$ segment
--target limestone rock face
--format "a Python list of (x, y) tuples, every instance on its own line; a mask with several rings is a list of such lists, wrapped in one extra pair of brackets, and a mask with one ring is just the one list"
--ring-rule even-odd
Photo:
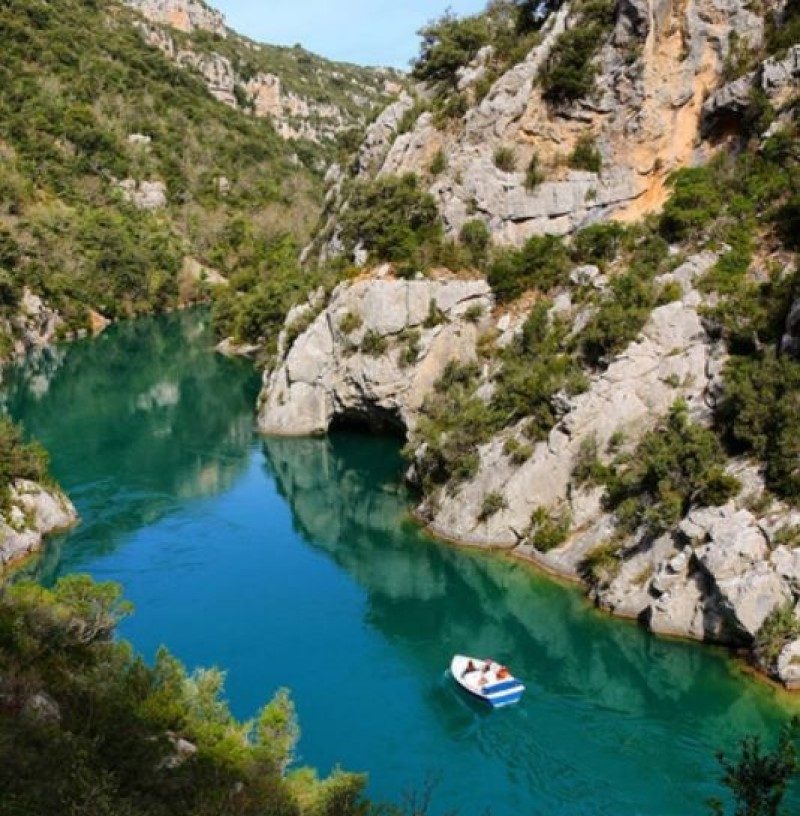
[(208, 31), (224, 38), (227, 34), (227, 29), (223, 15), (200, 0), (124, 0), (125, 3), (138, 11), (151, 22), (167, 25), (185, 33), (189, 33), (198, 30)]
[(39, 550), (46, 535), (69, 528), (78, 520), (75, 508), (66, 496), (55, 488), (47, 488), (27, 480), (18, 480), (11, 486), (10, 511), (4, 516), (0, 514), (0, 570), (25, 557)]
[[(690, 4), (669, 3), (664, 0), (622, 0), (617, 4), (615, 28), (596, 56), (597, 78), (595, 90), (586, 98), (556, 110), (543, 99), (538, 79), (565, 29), (575, 22), (570, 3), (565, 3), (544, 23), (541, 40), (522, 61), (501, 75), (479, 101), (472, 95), (472, 87), (485, 73), (485, 63), (490, 54), (482, 52), (458, 74), (460, 92), (473, 102), (462, 119), (445, 131), (437, 129), (430, 114), (422, 114), (409, 132), (396, 136), (377, 173), (398, 174), (413, 172), (428, 180), (429, 190), (438, 201), (448, 235), (455, 236), (466, 221), (477, 217), (488, 225), (496, 242), (518, 246), (533, 234), (566, 234), (609, 216), (630, 222), (659, 209), (668, 197), (668, 173), (697, 161), (703, 102), (717, 86), (729, 47), (729, 34), (735, 32), (756, 44), (762, 39), (763, 19), (749, 9), (747, 0), (699, 0)], [(590, 134), (603, 158), (599, 173), (567, 169), (565, 160), (580, 138)], [(763, 82), (781, 88), (794, 70), (791, 61), (762, 70)], [(510, 148), (516, 156), (516, 170), (507, 173), (495, 167), (493, 157), (498, 147)], [(545, 180), (533, 189), (526, 188), (526, 169), (535, 155)], [(440, 149), (444, 153), (446, 169), (433, 179), (428, 172), (432, 156)], [(371, 161), (361, 164), (362, 173), (376, 158), (370, 135), (364, 149)]]
[[(333, 422), (356, 420), (372, 426), (392, 426), (402, 429), (414, 428), (420, 406), (450, 361), (474, 360), (478, 326), (464, 317), (471, 306), (487, 317), (494, 303), (488, 286), (483, 280), (397, 280), (387, 276), (381, 276), (339, 285), (327, 305), (293, 343), (273, 371), (265, 374), (258, 428), (266, 434), (297, 436), (325, 433)], [(295, 312), (287, 321), (287, 328), (302, 316)], [(314, 307), (304, 309), (307, 316)]]
[[(603, 451), (614, 433), (622, 429), (628, 439), (634, 440), (665, 415), (676, 398), (683, 397), (697, 416), (705, 414), (709, 364), (715, 352), (700, 320), (691, 290), (684, 299), (655, 309), (640, 338), (627, 349), (601, 375), (596, 377), (586, 392), (568, 401), (563, 419), (552, 430), (547, 441), (537, 444), (531, 457), (521, 466), (514, 466), (504, 452), (505, 440), (516, 433), (513, 428), (480, 449), (481, 466), (476, 477), (455, 491), (439, 496), (424, 510), (434, 531), (467, 543), (511, 547), (518, 545), (529, 525), (532, 512), (539, 507), (557, 508), (570, 502), (572, 470), (584, 440), (592, 436)], [(551, 569), (576, 575), (578, 564), (585, 554), (586, 543), (577, 542), (568, 559), (558, 551), (540, 557)], [(487, 519), (478, 520), (485, 495), (499, 491), (506, 498), (507, 507)], [(694, 274), (710, 267), (716, 257), (711, 252), (687, 261)], [(672, 274), (684, 275), (682, 268)]]
[(22, 357), (29, 352), (47, 347), (54, 342), (64, 322), (60, 314), (43, 301), (39, 296), (26, 287), (16, 313), (10, 317), (0, 317), (0, 336), (9, 337), (11, 342), (10, 349), (12, 358)]
[(161, 209), (167, 205), (166, 186), (164, 182), (157, 180), (147, 180), (137, 181), (133, 179), (126, 179), (118, 183), (123, 199), (139, 209), (148, 210), (154, 210)]
[(724, 85), (709, 96), (703, 105), (703, 133), (709, 134), (722, 127), (741, 118), (750, 106), (753, 91), (761, 91), (775, 108), (780, 108), (800, 87), (800, 45), (794, 45), (783, 58), (771, 57), (766, 60), (754, 71)]

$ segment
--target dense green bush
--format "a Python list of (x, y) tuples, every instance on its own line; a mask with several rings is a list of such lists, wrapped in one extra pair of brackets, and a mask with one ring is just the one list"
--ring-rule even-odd
[(754, 652), (760, 661), (767, 667), (774, 667), (781, 652), (786, 645), (800, 637), (800, 620), (795, 616), (793, 604), (787, 603), (775, 609), (764, 621), (756, 635), (753, 646)]
[(580, 0), (574, 7), (572, 12), (577, 18), (576, 22), (560, 35), (554, 46), (549, 60), (539, 75), (544, 99), (553, 104), (562, 105), (586, 96), (593, 88), (596, 72), (593, 62), (595, 56), (610, 31), (614, 21), (614, 3), (609, 0)]
[[(173, 307), (179, 298), (176, 277), (183, 256), (190, 254), (209, 262), (218, 238), (238, 217), (257, 224), (260, 232), (275, 235), (287, 231), (305, 241), (319, 209), (321, 183), (305, 169), (292, 164), (292, 151), (267, 120), (255, 120), (214, 100), (198, 76), (171, 63), (160, 51), (147, 45), (132, 23), (134, 15), (120, 4), (63, 0), (57, 7), (42, 0), (20, 0), (0, 5), (0, 39), (3, 43), (3, 78), (0, 82), (0, 139), (5, 147), (0, 168), (0, 210), (6, 237), (0, 243), (7, 248), (12, 241), (18, 249), (11, 260), (0, 245), (0, 264), (18, 288), (23, 281), (43, 294), (65, 314), (69, 328), (84, 327), (90, 306), (114, 317)], [(157, 213), (140, 212), (123, 200), (116, 179), (162, 180), (167, 186), (168, 206)], [(128, 136), (136, 132), (151, 137), (149, 146), (129, 143)], [(240, 271), (235, 259), (221, 266), (222, 274), (235, 275)], [(217, 180), (223, 176), (229, 181), (224, 195)]]
[(469, 63), (481, 48), (489, 42), (490, 36), (489, 22), (485, 14), (460, 18), (448, 11), (438, 20), (424, 27), (419, 33), (422, 39), (421, 52), (414, 62), (411, 74), (419, 80), (456, 86), (458, 68)]
[(722, 504), (738, 492), (739, 482), (724, 471), (725, 455), (718, 438), (710, 431), (690, 421), (686, 404), (679, 401), (672, 408), (667, 418), (659, 427), (645, 435), (631, 454), (618, 457), (606, 476), (606, 506), (616, 514), (620, 526), (630, 532), (643, 528), (651, 536), (656, 537), (679, 521), (691, 507)]
[(800, 455), (800, 433), (797, 428), (800, 409), (800, 362), (784, 355), (779, 357), (770, 349), (757, 356), (737, 356), (732, 358), (725, 369), (725, 392), (717, 411), (717, 422), (722, 435), (734, 451), (753, 452), (766, 466), (766, 480), (769, 487), (779, 495), (795, 503), (800, 502), (800, 471), (797, 466)]
[(39, 482), (48, 481), (48, 454), (37, 442), (24, 442), (21, 429), (7, 418), (0, 414), (0, 511), (7, 509), (7, 504), (9, 497), (9, 487), (15, 479), (27, 479)]
[(433, 252), (440, 241), (442, 230), (436, 202), (430, 194), (422, 190), (417, 177), (413, 173), (401, 177), (385, 176), (355, 186), (348, 209), (341, 216), (341, 233), (346, 246), (355, 247), (360, 241), (376, 260), (424, 264), (425, 254)]
[(609, 222), (600, 224), (594, 224), (580, 230), (573, 236), (570, 248), (570, 254), (576, 262), (601, 266), (615, 259), (619, 251), (622, 239), (625, 233), (625, 229), (622, 225), (615, 222)]
[(572, 169), (584, 170), (595, 173), (599, 173), (602, 168), (602, 156), (596, 144), (594, 136), (590, 133), (585, 133), (580, 136), (575, 146), (568, 157), (568, 164)]
[(528, 536), (530, 542), (539, 552), (547, 552), (560, 546), (566, 542), (571, 524), (571, 520), (568, 512), (553, 513), (540, 506), (532, 513), (531, 526)]
[(568, 253), (561, 239), (554, 236), (532, 236), (520, 250), (505, 250), (497, 253), (488, 271), (488, 280), (499, 301), (512, 301), (529, 289), (534, 289), (545, 293), (566, 282), (570, 266)]
[(516, 169), (516, 156), (512, 147), (500, 145), (496, 148), (493, 155), (493, 162), (497, 168), (505, 172), (514, 172)]
[[(55, 813), (92, 814), (98, 816), (164, 816), (171, 813), (300, 816), (332, 813), (365, 816), (370, 806), (361, 796), (365, 779), (338, 771), (323, 783), (307, 770), (286, 774), (298, 734), (293, 705), (282, 691), (250, 722), (236, 722), (223, 699), (223, 674), (216, 670), (198, 670), (189, 675), (177, 660), (161, 649), (152, 668), (135, 655), (129, 645), (112, 637), (117, 622), (130, 611), (115, 584), (94, 584), (88, 577), (70, 576), (50, 590), (23, 582), (0, 590), (0, 813), (44, 816)], [(31, 706), (37, 695), (48, 703), (37, 715)], [(196, 750), (180, 754), (177, 740), (189, 742)]]

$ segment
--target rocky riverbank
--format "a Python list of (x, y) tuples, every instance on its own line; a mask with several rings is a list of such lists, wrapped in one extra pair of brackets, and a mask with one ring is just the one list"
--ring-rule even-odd
[(79, 520), (76, 509), (66, 495), (53, 485), (43, 485), (29, 480), (17, 479), (9, 487), (8, 509), (0, 511), (0, 572), (18, 563), (41, 549), (46, 536), (69, 529)]
[[(727, 356), (722, 345), (707, 333), (699, 313), (705, 298), (694, 284), (718, 259), (707, 251), (689, 258), (659, 282), (677, 284), (681, 297), (654, 310), (640, 335), (601, 372), (590, 376), (587, 388), (575, 397), (563, 396), (562, 415), (547, 436), (521, 458), (517, 452), (527, 444), (522, 422), (500, 430), (477, 448), (477, 467), (464, 479), (426, 490), (416, 512), (436, 535), (467, 545), (503, 549), (565, 578), (584, 581), (597, 604), (615, 615), (637, 619), (654, 632), (747, 648), (754, 644), (769, 617), (800, 598), (800, 552), (792, 547), (791, 535), (800, 523), (800, 513), (769, 497), (759, 469), (747, 460), (729, 459), (725, 470), (739, 481), (735, 496), (719, 506), (693, 506), (678, 524), (654, 538), (643, 529), (630, 533), (606, 505), (603, 487), (583, 485), (574, 474), (589, 441), (605, 462), (613, 458), (605, 452), (618, 443), (631, 452), (680, 399), (694, 424), (707, 425), (720, 387), (719, 376)], [(426, 421), (424, 407), (452, 366), (474, 364), (480, 371), (476, 395), (486, 403), (491, 401), (497, 370), (486, 347), (501, 349), (521, 333), (525, 315), (497, 307), (486, 283), (441, 273), (434, 279), (398, 280), (384, 267), (356, 281), (340, 284), (325, 305), (318, 298), (292, 311), (281, 339), (281, 360), (265, 377), (258, 424), (263, 433), (279, 435), (322, 434), (341, 423), (357, 422), (375, 429), (393, 429), (407, 435), (412, 452), (409, 478), (420, 485), (427, 444), (419, 430)], [(791, 641), (765, 669), (790, 688), (800, 688), (800, 641)], [(542, 517), (569, 520), (558, 546), (541, 547), (535, 531)], [(557, 298), (549, 313), (579, 328), (586, 315), (566, 298)], [(611, 540), (617, 548), (601, 581), (587, 578), (587, 563), (602, 556)], [(498, 505), (487, 510), (487, 496)]]

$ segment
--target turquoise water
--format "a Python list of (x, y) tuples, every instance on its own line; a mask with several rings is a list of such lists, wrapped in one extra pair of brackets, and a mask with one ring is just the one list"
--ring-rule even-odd
[[(51, 449), (54, 472), (78, 506), (83, 522), (74, 532), (51, 543), (43, 559), (30, 567), (44, 583), (74, 570), (122, 582), (137, 611), (121, 630), (148, 657), (163, 643), (191, 666), (216, 664), (227, 670), (229, 702), (240, 717), (251, 715), (281, 685), (291, 688), (302, 726), (298, 760), (328, 771), (337, 764), (369, 773), (371, 794), (398, 801), (405, 791), (435, 779), (434, 810), (496, 814), (703, 814), (707, 797), (719, 793), (714, 751), (731, 748), (745, 732), (772, 737), (788, 715), (784, 696), (748, 678), (719, 651), (652, 638), (632, 624), (607, 619), (589, 608), (578, 592), (536, 575), (522, 565), (436, 543), (409, 520), (397, 442), (344, 432), (328, 440), (259, 440), (253, 433), (252, 410), (259, 382), (249, 365), (215, 357), (205, 315), (192, 313), (113, 327), (105, 336), (44, 355), (7, 374), (6, 408)], [(455, 651), (494, 657), (509, 664), (529, 687), (522, 704), (491, 714), (459, 695), (444, 671)]]

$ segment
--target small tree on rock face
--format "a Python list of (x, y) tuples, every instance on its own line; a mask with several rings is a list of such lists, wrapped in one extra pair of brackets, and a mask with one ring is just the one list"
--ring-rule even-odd
[[(759, 737), (748, 737), (742, 740), (739, 757), (733, 760), (719, 753), (718, 758), (723, 771), (722, 781), (734, 796), (734, 808), (730, 813), (734, 816), (778, 816), (788, 786), (800, 769), (794, 740), (799, 722), (795, 719), (781, 731), (776, 748), (773, 752), (764, 751)], [(709, 805), (714, 816), (723, 816), (727, 812), (720, 800), (712, 800)]]

